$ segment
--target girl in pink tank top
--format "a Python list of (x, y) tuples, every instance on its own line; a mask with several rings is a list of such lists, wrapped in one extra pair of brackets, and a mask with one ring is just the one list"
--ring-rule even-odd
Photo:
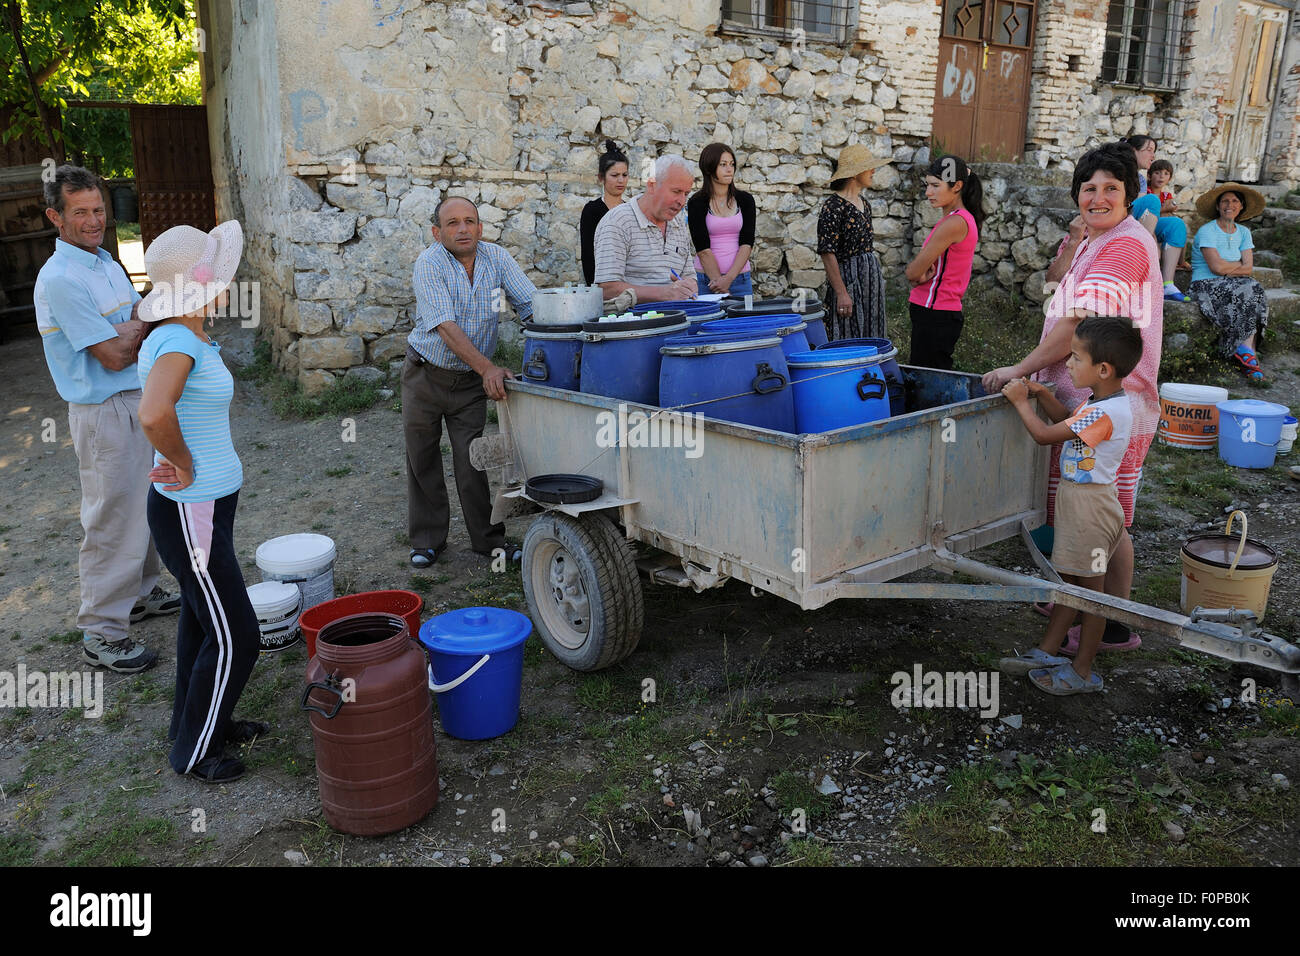
[(906, 277), (913, 287), (909, 299), (912, 329), (909, 365), (948, 370), (953, 369), (953, 351), (963, 326), (962, 297), (970, 281), (972, 261), (984, 215), (981, 181), (962, 159), (950, 155), (937, 158), (927, 169), (925, 177), (927, 201), (942, 212), (940, 220), (931, 230), (918, 254), (906, 268)]

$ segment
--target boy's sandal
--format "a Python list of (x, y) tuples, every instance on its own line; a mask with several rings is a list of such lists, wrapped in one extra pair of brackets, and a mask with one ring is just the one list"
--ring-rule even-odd
[(1086, 680), (1076, 673), (1072, 663), (1068, 662), (1055, 667), (1032, 670), (1028, 675), (1033, 686), (1045, 693), (1055, 696), (1067, 696), (1086, 693), (1100, 692), (1105, 684), (1100, 675), (1093, 671)]
[[(1081, 625), (1076, 625), (1067, 630), (1067, 638), (1058, 653), (1065, 656), (1074, 657), (1077, 653), (1081, 636)], [(1132, 650), (1141, 646), (1142, 642), (1140, 637), (1136, 632), (1130, 631), (1130, 636), (1127, 641), (1120, 643), (1108, 643), (1103, 639), (1099, 647), (1099, 652)]]
[(1064, 664), (1068, 665), (1069, 661), (1065, 658), (1048, 654), (1039, 648), (1035, 648), (1016, 657), (1007, 657), (1000, 660), (999, 665), (999, 670), (1013, 676), (1024, 676), (1035, 669), (1048, 668)]

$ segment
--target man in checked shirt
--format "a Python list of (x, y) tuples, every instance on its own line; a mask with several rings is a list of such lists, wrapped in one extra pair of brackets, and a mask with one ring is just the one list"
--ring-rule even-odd
[(503, 247), (481, 240), (482, 227), (475, 204), (462, 197), (444, 197), (433, 212), (433, 243), (416, 260), (413, 277), (417, 312), (402, 373), (402, 404), (408, 480), (408, 523), (411, 565), (421, 569), (435, 562), (446, 546), (450, 514), (440, 442), (445, 418), (459, 500), (473, 551), (488, 556), (502, 548), (510, 561), (519, 561), (520, 551), (506, 542), (504, 524), (492, 524), (488, 477), (469, 463), (469, 444), (484, 431), (488, 398), (505, 400), (504, 380), (515, 375), (491, 361), (497, 345), (499, 313), (504, 295), (524, 322), (531, 316), (534, 285)]

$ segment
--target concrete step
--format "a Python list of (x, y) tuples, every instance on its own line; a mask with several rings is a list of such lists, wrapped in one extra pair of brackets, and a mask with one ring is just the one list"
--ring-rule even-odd
[(1280, 254), (1271, 250), (1256, 248), (1254, 251), (1254, 259), (1256, 267), (1279, 268), (1284, 258)]

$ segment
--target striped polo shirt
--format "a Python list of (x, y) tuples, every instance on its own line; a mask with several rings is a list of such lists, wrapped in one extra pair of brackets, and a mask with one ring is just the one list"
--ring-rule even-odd
[(595, 283), (621, 281), (636, 286), (662, 286), (674, 282), (670, 269), (680, 276), (692, 273), (691, 258), (693, 254), (688, 225), (681, 214), (668, 222), (665, 234), (644, 215), (638, 197), (614, 208), (601, 219), (595, 233)]
[(134, 364), (118, 372), (107, 369), (88, 351), (89, 347), (117, 337), (116, 325), (130, 319), (134, 303), (141, 298), (120, 266), (102, 247), (92, 253), (58, 238), (53, 255), (42, 266), (33, 291), (37, 322), (47, 363), (60, 397), (73, 404), (100, 404), (120, 392), (140, 387)]
[[(177, 323), (167, 323), (153, 329), (142, 344), (138, 364), (140, 386), (144, 385), (154, 364), (161, 355), (174, 352), (188, 355), (194, 362), (176, 407), (181, 433), (193, 459), (193, 484), (179, 491), (165, 491), (162, 483), (153, 484), (158, 493), (174, 501), (185, 502), (213, 501), (237, 491), (242, 485), (242, 465), (234, 449), (230, 431), (229, 408), (234, 390), (233, 378), (220, 357), (220, 345), (202, 341), (187, 328)], [(155, 464), (163, 457), (155, 453)]]

